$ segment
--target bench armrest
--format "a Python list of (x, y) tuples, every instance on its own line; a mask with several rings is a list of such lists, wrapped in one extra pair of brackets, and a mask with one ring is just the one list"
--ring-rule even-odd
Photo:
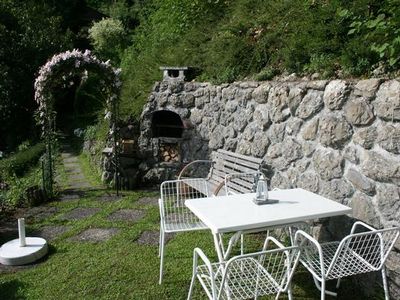
[(209, 163), (213, 164), (214, 162), (210, 160), (197, 160), (193, 161), (189, 163), (182, 169), (178, 175), (178, 179), (182, 179), (181, 178), (186, 170), (190, 167), (195, 164), (200, 164), (198, 163), (202, 164)]

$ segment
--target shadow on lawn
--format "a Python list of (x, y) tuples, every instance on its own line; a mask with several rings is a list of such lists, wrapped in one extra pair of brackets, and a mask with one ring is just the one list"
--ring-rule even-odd
[(19, 294), (24, 288), (24, 284), (21, 282), (17, 280), (13, 280), (8, 282), (2, 283), (0, 285), (0, 294), (3, 300), (4, 299), (10, 299), (8, 300), (15, 299), (26, 299), (26, 297)]

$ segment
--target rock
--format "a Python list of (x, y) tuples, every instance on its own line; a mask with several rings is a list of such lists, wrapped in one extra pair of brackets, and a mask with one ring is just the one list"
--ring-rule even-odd
[(346, 202), (345, 199), (351, 196), (353, 196), (352, 195), (354, 191), (350, 184), (345, 181), (346, 180), (340, 179), (334, 179), (330, 181), (321, 181), (320, 186), (320, 193), (324, 196), (332, 200), (344, 203)]
[(228, 126), (229, 127), (224, 127), (223, 132), (224, 138), (228, 139), (229, 138), (235, 138), (237, 135), (236, 131), (233, 128)]
[(315, 173), (311, 172), (306, 172), (301, 174), (297, 182), (297, 186), (306, 190), (316, 193), (319, 191), (319, 178)]
[(184, 91), (187, 92), (195, 92), (199, 87), (199, 83), (195, 82), (185, 82), (184, 87)]
[(235, 139), (227, 139), (225, 142), (225, 144), (224, 149), (234, 152), (235, 152), (237, 144), (237, 140)]
[(357, 130), (354, 134), (353, 137), (353, 141), (354, 143), (359, 145), (366, 149), (370, 149), (374, 146), (375, 142), (377, 139), (377, 131), (376, 127), (365, 127), (367, 128), (362, 128)]
[(289, 179), (278, 172), (272, 177), (270, 185), (271, 185), (271, 190), (275, 188), (286, 189), (292, 188), (292, 185)]
[(381, 228), (381, 224), (374, 207), (372, 203), (372, 199), (363, 193), (356, 191), (352, 198), (350, 203), (352, 208), (352, 215), (355, 219), (360, 220), (369, 224), (376, 228)]
[(265, 154), (269, 145), (270, 145), (270, 142), (265, 132), (256, 132), (253, 143), (251, 149), (251, 155), (255, 156), (256, 157), (263, 157)]
[(224, 127), (220, 125), (217, 125), (215, 129), (210, 136), (209, 144), (209, 148), (211, 149), (215, 149), (215, 150), (223, 147), (224, 143)]
[(316, 72), (312, 74), (311, 75), (311, 80), (316, 80), (320, 78), (321, 76), (321, 74), (317, 72)]
[(397, 251), (392, 251), (389, 255), (386, 264), (388, 274), (389, 290), (390, 295), (391, 299), (400, 299), (400, 277), (397, 275), (400, 274), (400, 253)]
[(342, 80), (333, 80), (326, 86), (325, 91), (323, 97), (326, 108), (327, 107), (332, 110), (337, 110), (341, 109), (344, 103), (347, 99), (347, 97), (350, 91), (349, 87), (347, 82)]
[(368, 100), (370, 100), (374, 97), (377, 90), (379, 86), (382, 81), (381, 79), (367, 79), (365, 80), (360, 80), (354, 87), (354, 94), (355, 96), (359, 96)]
[(302, 144), (302, 150), (304, 154), (304, 156), (309, 157), (315, 152), (317, 145), (317, 143), (304, 141)]
[(368, 125), (372, 123), (375, 119), (375, 116), (373, 111), (373, 107), (366, 101), (361, 98), (354, 98), (349, 101), (346, 105), (344, 110), (347, 121), (354, 125)]
[(155, 95), (155, 100), (158, 106), (161, 107), (165, 106), (168, 102), (168, 98), (169, 94), (167, 93), (160, 93)]
[(388, 121), (400, 121), (400, 85), (399, 81), (395, 80), (389, 80), (380, 85), (380, 87), (376, 95), (376, 99), (373, 103), (375, 110), (376, 114), (382, 119)]
[(208, 89), (204, 88), (197, 88), (193, 93), (194, 97), (199, 98), (197, 97), (201, 97), (207, 94), (208, 93)]
[(301, 145), (292, 138), (286, 138), (282, 144), (282, 155), (287, 161), (288, 162), (292, 162), (299, 159), (303, 157), (302, 149)]
[(238, 88), (231, 85), (227, 87), (222, 89), (222, 99), (227, 100), (231, 100), (235, 99), (238, 89)]
[(395, 222), (395, 226), (400, 226), (400, 187), (396, 185), (390, 184), (377, 184), (377, 190), (376, 201), (377, 201), (380, 214), (383, 216), (386, 222), (390, 221)]
[[(195, 104), (195, 98), (192, 94), (188, 93), (189, 94), (185, 94), (181, 95), (181, 101), (182, 105), (186, 108), (190, 108), (194, 106)], [(198, 100), (197, 98), (196, 100)]]
[(302, 173), (306, 171), (308, 168), (310, 164), (310, 161), (307, 159), (303, 158), (303, 159), (297, 161), (295, 165), (296, 169), (300, 172)]
[(349, 169), (346, 174), (346, 178), (352, 183), (355, 188), (369, 195), (374, 195), (375, 191), (375, 185), (367, 178), (354, 169)]
[(313, 156), (313, 162), (314, 168), (321, 178), (325, 180), (330, 180), (334, 178), (341, 178), (343, 174), (343, 159), (337, 151), (327, 150), (319, 149), (321, 150), (317, 150)]
[(258, 103), (260, 104), (267, 103), (268, 99), (268, 95), (271, 88), (271, 85), (268, 83), (264, 83), (262, 84), (256, 88), (254, 90), (252, 94), (252, 98)]
[(315, 90), (324, 91), (326, 86), (328, 83), (328, 81), (326, 80), (316, 80), (312, 78), (312, 81), (306, 82), (306, 88), (309, 89)]
[(230, 126), (232, 123), (234, 118), (233, 117), (232, 113), (230, 113), (225, 110), (221, 112), (220, 119), (220, 124), (226, 126)]
[(278, 143), (283, 141), (285, 134), (285, 129), (286, 125), (283, 123), (279, 123), (281, 124), (274, 124), (270, 125), (269, 129), (267, 133), (267, 134), (271, 143)]
[(298, 107), (296, 111), (296, 116), (297, 116), (303, 119), (307, 119), (309, 118), (322, 109), (323, 105), (323, 92), (315, 90), (308, 90), (307, 94), (304, 97), (302, 101)]
[(255, 107), (255, 109), (253, 119), (256, 122), (264, 128), (262, 129), (266, 129), (268, 127), (269, 121), (268, 105), (266, 104), (260, 104)]
[(288, 179), (291, 183), (292, 186), (296, 186), (296, 184), (299, 178), (301, 173), (294, 167), (290, 167), (287, 171), (285, 175), (286, 175)]
[(331, 147), (337, 149), (342, 148), (347, 141), (351, 138), (353, 132), (352, 128), (348, 122), (342, 117), (333, 115), (326, 115), (321, 118), (319, 124), (319, 139), (321, 143), (325, 146)]
[(202, 121), (203, 115), (201, 110), (196, 108), (195, 108), (191, 110), (190, 119), (194, 124), (200, 124)]
[(234, 84), (243, 89), (253, 89), (258, 87), (259, 86), (259, 82), (255, 81), (246, 81), (244, 82), (235, 82)]
[(290, 135), (297, 135), (300, 130), (302, 126), (303, 122), (301, 119), (295, 117), (291, 117), (286, 123), (286, 127), (285, 129), (287, 134)]
[(252, 148), (250, 143), (244, 140), (240, 140), (238, 143), (237, 147), (237, 151), (239, 154), (246, 155), (250, 155), (251, 153), (251, 148)]
[(381, 182), (385, 182), (389, 183), (400, 184), (400, 165), (398, 161), (392, 159), (386, 158), (380, 154), (374, 151), (366, 152), (366, 159), (363, 160), (362, 168), (362, 172), (368, 177), (374, 180)]
[(269, 161), (269, 165), (270, 165), (276, 169), (276, 170), (280, 171), (284, 171), (288, 169), (290, 167), (290, 163), (282, 157), (278, 157), (278, 158), (272, 161), (273, 162)]
[(275, 86), (270, 89), (268, 102), (270, 111), (270, 117), (272, 122), (277, 123), (285, 121), (290, 115), (290, 111), (287, 104), (288, 94), (288, 88), (285, 86)]
[(243, 136), (244, 139), (248, 141), (253, 141), (254, 137), (256, 133), (257, 132), (262, 131), (262, 128), (260, 128), (254, 123), (250, 123), (245, 129), (242, 136)]
[(400, 124), (396, 124), (392, 125), (387, 125), (383, 127), (380, 128), (378, 136), (378, 141), (377, 141), (380, 146), (387, 151), (396, 154), (400, 154)]
[(318, 128), (319, 118), (315, 118), (310, 121), (306, 123), (303, 127), (302, 134), (303, 139), (308, 140), (314, 140), (316, 137), (318, 130)]
[(267, 153), (267, 157), (270, 159), (275, 159), (281, 156), (282, 156), (282, 152), (283, 148), (282, 149), (281, 143), (275, 143), (277, 144), (272, 144), (268, 149)]
[(343, 158), (354, 164), (358, 164), (359, 162), (359, 156), (356, 148), (355, 148), (351, 146), (347, 146), (343, 151)]
[(247, 116), (243, 113), (239, 113), (241, 114), (235, 114), (233, 121), (233, 128), (238, 132), (243, 132), (243, 131), (246, 127), (249, 121)]
[(169, 88), (171, 92), (171, 93), (175, 93), (175, 94), (179, 93), (183, 91), (184, 83), (185, 82), (179, 81), (169, 81), (168, 84), (169, 84)]
[(294, 116), (298, 107), (307, 91), (305, 88), (299, 85), (293, 85), (295, 86), (290, 86), (287, 102), (292, 116)]

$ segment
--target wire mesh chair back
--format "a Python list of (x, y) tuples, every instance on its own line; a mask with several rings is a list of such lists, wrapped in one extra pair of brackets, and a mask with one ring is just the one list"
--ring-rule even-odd
[(288, 248), (280, 248), (264, 251), (257, 253), (238, 256), (233, 258), (227, 263), (225, 272), (220, 284), (219, 299), (242, 299), (255, 298), (266, 295), (279, 294), (286, 291), (298, 261), (300, 252), (297, 247), (292, 247)]
[(161, 199), (160, 206), (162, 222), (164, 223), (164, 228), (168, 231), (183, 231), (192, 229), (196, 229), (196, 227), (206, 227), (185, 205), (185, 201), (189, 199), (201, 198), (208, 197), (208, 193), (207, 182), (203, 179), (182, 179), (180, 180), (176, 180), (166, 181), (161, 184)]
[(399, 228), (388, 228), (390, 229), (385, 229), (367, 232), (351, 234), (346, 237), (342, 240), (330, 265), (327, 271), (327, 278), (338, 278), (363, 273), (380, 270), (385, 262), (388, 255), (399, 235)]
[[(318, 246), (310, 240), (300, 235), (297, 238), (296, 244), (301, 246), (302, 252), (302, 256), (301, 260), (306, 264), (311, 272), (318, 277), (328, 279), (335, 279), (353, 275), (381, 270), (388, 255), (399, 236), (399, 228), (384, 229), (351, 234), (347, 236), (340, 242), (330, 242), (322, 244)], [(323, 254), (321, 258), (319, 254), (319, 246)]]

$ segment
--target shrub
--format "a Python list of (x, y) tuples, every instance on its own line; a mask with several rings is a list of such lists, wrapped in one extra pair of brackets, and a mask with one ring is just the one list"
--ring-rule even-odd
[(40, 167), (37, 167), (30, 170), (25, 176), (20, 178), (16, 176), (9, 176), (7, 179), (8, 189), (2, 192), (2, 197), (0, 194), (0, 201), (2, 201), (1, 205), (6, 207), (27, 206), (34, 206), (39, 204), (44, 201), (45, 197), (41, 189), (42, 183), (42, 171)]
[(29, 171), (30, 168), (36, 165), (41, 156), (45, 151), (45, 143), (38, 143), (24, 150), (20, 151), (9, 157), (0, 161), (0, 174), (3, 174), (5, 176), (11, 176), (15, 175), (19, 178)]
[(102, 19), (101, 21), (93, 23), (92, 27), (89, 30), (89, 37), (96, 52), (100, 54), (103, 58), (112, 60), (115, 62), (119, 62), (119, 56), (122, 50), (125, 39), (125, 30), (121, 21), (110, 18)]

